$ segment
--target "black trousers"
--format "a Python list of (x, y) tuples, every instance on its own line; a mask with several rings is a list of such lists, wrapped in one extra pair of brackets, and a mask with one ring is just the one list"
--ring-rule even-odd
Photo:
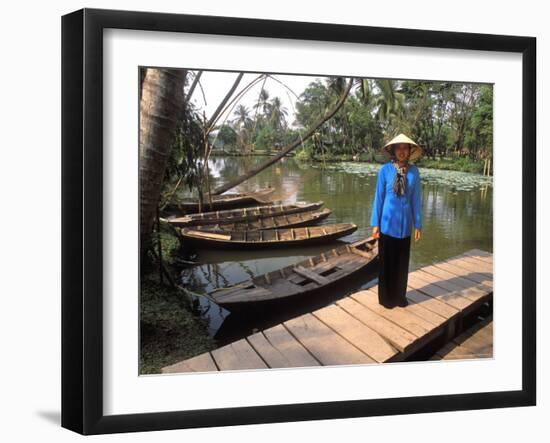
[(379, 303), (384, 306), (390, 308), (397, 306), (406, 306), (408, 303), (406, 297), (410, 251), (411, 236), (401, 239), (380, 233), (378, 241), (379, 257), (379, 270), (378, 293)]

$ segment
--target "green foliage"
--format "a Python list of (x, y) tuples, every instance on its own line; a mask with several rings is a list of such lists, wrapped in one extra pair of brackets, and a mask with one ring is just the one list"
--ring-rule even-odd
[[(191, 301), (184, 292), (166, 285), (159, 282), (158, 267), (152, 267), (141, 277), (140, 298), (140, 339), (141, 343), (140, 358), (140, 373), (159, 373), (161, 368), (165, 366), (215, 348), (215, 342), (208, 334), (206, 323), (199, 317)], [(180, 244), (178, 239), (168, 226), (161, 225), (161, 239), (163, 263), (171, 271), (173, 266), (177, 260)], [(153, 250), (158, 251), (157, 234), (153, 233)]]
[[(422, 145), (425, 151), (424, 161), (428, 164), (438, 164), (463, 170), (477, 170), (486, 158), (492, 156), (493, 120), (493, 85), (410, 80), (362, 79), (351, 92), (341, 109), (296, 150), (297, 159), (322, 161), (353, 160), (379, 161), (379, 150), (389, 139), (401, 132), (405, 133)], [(310, 128), (337, 102), (345, 89), (347, 79), (339, 76), (313, 80), (300, 95), (296, 103), (295, 121), (290, 126), (289, 113), (278, 96), (272, 97), (267, 89), (262, 89), (255, 103), (249, 108), (239, 103), (227, 123), (220, 126), (217, 135), (209, 139), (216, 147), (242, 155), (253, 153), (271, 153), (298, 139), (301, 133)], [(198, 194), (204, 193), (205, 181), (203, 163), (202, 122), (197, 112), (189, 106), (179, 127), (168, 169), (163, 202), (172, 196), (171, 191), (181, 179), (190, 190), (202, 187)], [(460, 158), (469, 158), (471, 162), (454, 162)]]
[(492, 86), (487, 85), (483, 85), (480, 89), (479, 105), (473, 111), (471, 119), (471, 125), (465, 139), (465, 145), (472, 151), (482, 150), (485, 157), (492, 157), (493, 139), (493, 93)]
[(202, 181), (202, 162), (199, 160), (204, 157), (203, 134), (202, 125), (200, 117), (190, 104), (185, 108), (178, 123), (166, 169), (163, 192), (159, 206), (162, 208), (168, 201), (171, 196), (171, 191), (179, 180), (191, 190), (199, 185)]
[(454, 159), (449, 158), (439, 159), (435, 159), (423, 158), (416, 162), (416, 165), (422, 167), (446, 170), (450, 170), (473, 173), (480, 174), (483, 172), (483, 162), (473, 160), (468, 157), (462, 157)]
[(215, 139), (216, 140), (215, 144), (216, 148), (220, 143), (224, 150), (231, 149), (235, 149), (237, 142), (237, 132), (229, 125), (225, 124), (220, 127)]
[(141, 374), (159, 373), (161, 368), (168, 365), (213, 349), (216, 347), (215, 341), (208, 335), (207, 326), (192, 310), (189, 301), (183, 292), (168, 287), (157, 282), (152, 274), (141, 280), (140, 303), (140, 370)]
[[(492, 154), (492, 85), (487, 85), (421, 81), (402, 81), (383, 79), (363, 79), (353, 95), (349, 97), (342, 109), (316, 133), (307, 149), (300, 154), (301, 158), (322, 159), (326, 161), (343, 156), (355, 159), (371, 158), (387, 140), (402, 132), (410, 136), (425, 148), (425, 156), (435, 161), (441, 157), (469, 157), (477, 165), (482, 164), (483, 159)], [(297, 120), (304, 127), (310, 126), (337, 95), (332, 85), (333, 79), (327, 79), (324, 83), (318, 80), (311, 83), (301, 96), (297, 107), (298, 111)], [(475, 169), (479, 166), (456, 163), (457, 168)]]
[(268, 152), (276, 146), (281, 138), (275, 128), (271, 126), (264, 126), (258, 131), (256, 135), (254, 144), (256, 149), (264, 150)]

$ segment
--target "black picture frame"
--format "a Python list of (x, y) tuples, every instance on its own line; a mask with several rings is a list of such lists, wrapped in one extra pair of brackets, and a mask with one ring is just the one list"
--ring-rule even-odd
[[(536, 405), (536, 88), (536, 38), (530, 37), (450, 32), (210, 16), (86, 9), (62, 16), (62, 426), (82, 434), (96, 434), (311, 420), (526, 406)], [(103, 176), (102, 118), (103, 92), (103, 30), (109, 28), (311, 40), (507, 52), (522, 54), (522, 224), (522, 390), (314, 403), (118, 415), (103, 415), (102, 277), (103, 253), (103, 212), (102, 208)]]

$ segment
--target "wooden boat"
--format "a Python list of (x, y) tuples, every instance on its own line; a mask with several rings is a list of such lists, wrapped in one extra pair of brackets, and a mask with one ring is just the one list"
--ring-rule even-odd
[(332, 287), (336, 284), (340, 283), (363, 270), (373, 262), (378, 256), (378, 244), (376, 239), (370, 237), (348, 245), (339, 247), (302, 262), (279, 269), (232, 286), (222, 288), (209, 292), (206, 296), (219, 305), (231, 311), (237, 311), (261, 304), (266, 305), (283, 302), (296, 297), (310, 296), (315, 293)]
[(278, 229), (246, 231), (228, 231), (199, 230), (192, 228), (182, 228), (180, 232), (185, 241), (197, 247), (232, 249), (253, 249), (300, 246), (329, 242), (352, 233), (356, 231), (357, 227), (354, 223), (343, 223), (341, 224), (327, 225), (312, 227)]
[[(268, 196), (272, 194), (276, 190), (270, 186), (266, 188), (262, 188), (252, 192), (227, 194), (212, 196), (212, 205), (207, 199), (203, 204), (203, 210), (212, 211), (241, 208), (254, 205), (269, 205), (274, 202), (268, 200)], [(190, 199), (179, 202), (172, 203), (166, 206), (165, 213), (186, 213), (184, 214), (197, 213), (199, 210), (199, 203), (197, 199)]]
[(212, 225), (199, 225), (194, 228), (200, 230), (231, 231), (250, 231), (262, 229), (263, 230), (295, 227), (310, 226), (328, 217), (332, 212), (329, 208), (325, 208), (317, 211), (310, 211), (272, 217), (260, 218), (256, 220), (231, 223), (223, 223)]
[(211, 225), (215, 224), (257, 220), (263, 218), (311, 211), (319, 209), (323, 204), (323, 202), (308, 203), (306, 202), (297, 202), (297, 203), (285, 205), (274, 205), (218, 211), (189, 214), (179, 217), (171, 217), (166, 220), (175, 226), (184, 227), (202, 225)]

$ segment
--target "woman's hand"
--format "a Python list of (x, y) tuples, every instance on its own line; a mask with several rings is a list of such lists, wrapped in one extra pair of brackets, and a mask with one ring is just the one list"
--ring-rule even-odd
[(416, 241), (420, 240), (421, 236), (421, 230), (416, 228), (415, 227), (414, 237), (415, 241)]
[(372, 234), (373, 238), (378, 239), (380, 237), (379, 228), (378, 226), (374, 226), (372, 230)]

